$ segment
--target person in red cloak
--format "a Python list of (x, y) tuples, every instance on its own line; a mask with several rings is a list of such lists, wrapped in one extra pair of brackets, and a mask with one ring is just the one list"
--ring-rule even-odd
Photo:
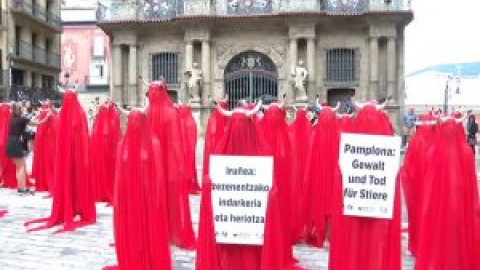
[[(209, 175), (209, 163), (210, 155), (213, 151), (215, 147), (222, 137), (225, 131), (225, 127), (227, 122), (227, 118), (216, 108), (214, 108), (208, 119), (205, 134), (204, 148), (203, 163), (202, 183), (206, 181), (204, 177)], [(227, 109), (228, 105), (228, 97), (224, 98), (226, 99), (216, 101), (215, 104), (223, 109)]]
[(339, 131), (345, 133), (350, 133), (353, 131), (354, 127), (354, 125), (353, 114), (339, 114), (338, 117), (338, 123)]
[(420, 211), (422, 208), (423, 202), (422, 189), (423, 181), (427, 166), (431, 162), (427, 159), (427, 155), (430, 150), (432, 145), (431, 142), (435, 135), (434, 133), (436, 129), (434, 125), (429, 124), (436, 119), (432, 114), (420, 115), (420, 122), (416, 122), (416, 131), (408, 146), (401, 171), (402, 175), (402, 184), (407, 207), (408, 219), (408, 229), (409, 251), (415, 256), (418, 231), (418, 226), (420, 223)]
[(184, 153), (186, 168), (186, 175), (188, 181), (189, 179), (192, 185), (188, 188), (191, 194), (198, 193), (200, 189), (197, 178), (196, 163), (196, 159), (197, 131), (197, 126), (193, 114), (191, 107), (187, 104), (180, 104), (178, 107), (178, 114), (180, 121), (180, 125), (182, 140), (184, 148)]
[(291, 123), (289, 127), (293, 143), (294, 160), (295, 160), (297, 167), (297, 180), (293, 180), (292, 201), (294, 209), (294, 214), (296, 217), (292, 219), (295, 221), (293, 225), (293, 233), (294, 241), (296, 242), (306, 239), (302, 239), (303, 227), (303, 221), (300, 214), (305, 211), (301, 196), (295, 196), (295, 194), (304, 194), (305, 183), (303, 182), (305, 173), (308, 151), (313, 130), (313, 127), (307, 117), (307, 113), (306, 108), (298, 108), (294, 107), (296, 114), (295, 120)]
[(6, 210), (0, 210), (0, 218), (1, 218), (5, 217), (8, 213), (8, 211)]
[[(401, 208), (400, 181), (396, 182), (393, 216), (391, 220), (346, 216), (343, 215), (343, 194), (342, 179), (339, 167), (336, 168), (338, 176), (334, 183), (332, 199), (331, 243), (330, 245), (329, 270), (401, 270)], [(382, 110), (386, 104), (377, 105), (373, 103), (368, 104), (355, 104), (359, 110), (355, 122), (353, 133), (392, 136), (393, 134), (388, 118)]]
[(51, 158), (55, 156), (55, 147), (58, 117), (52, 106), (49, 102), (42, 103), (40, 114), (39, 114), (38, 118), (41, 122), (49, 113), (49, 118), (42, 124), (37, 127), (34, 144), (34, 151), (32, 171), (32, 175), (31, 177), (35, 179), (35, 191), (50, 191), (53, 189), (54, 167), (54, 163)]
[(458, 270), (477, 269), (480, 261), (477, 253), (479, 245), (478, 238), (479, 223), (478, 218), (479, 209), (477, 179), (474, 155), (466, 141), (464, 129), (462, 125), (464, 118), (444, 117), (436, 124), (438, 129), (434, 136), (432, 146), (427, 158), (430, 162), (427, 167), (421, 192), (423, 197), (423, 202), (419, 214), (422, 218), (418, 228), (417, 242), (415, 256), (415, 270), (445, 269), (454, 269)]
[(298, 174), (292, 140), (286, 119), (285, 103), (274, 102), (263, 106), (264, 112), (264, 116), (261, 121), (259, 128), (264, 139), (272, 150), (274, 154), (274, 173), (281, 201), (281, 205), (285, 240), (284, 241), (284, 260), (293, 264), (297, 262), (293, 257), (292, 245), (295, 239), (293, 229), (297, 225), (292, 217), (295, 213), (294, 201), (295, 191), (299, 191), (298, 182), (293, 180)]
[[(283, 253), (284, 240), (280, 210), (280, 200), (278, 191), (276, 187), (278, 183), (274, 180), (273, 186), (269, 193), (265, 229), (264, 246), (259, 246), (216, 244), (211, 197), (212, 182), (206, 174), (202, 186), (202, 196), (200, 210), (199, 236), (197, 246), (196, 270), (279, 270), (286, 269)], [(267, 156), (273, 154), (258, 132), (252, 117), (261, 106), (257, 106), (253, 111), (239, 108), (231, 112), (225, 110), (218, 105), (216, 109), (230, 118), (223, 137), (215, 148), (212, 154), (256, 156)]]
[(125, 134), (118, 147), (116, 164), (114, 206), (114, 214), (113, 218), (114, 224), (115, 246), (118, 263), (118, 267), (106, 267), (103, 269), (136, 270), (172, 270), (168, 236), (166, 199), (165, 176), (160, 142), (156, 138), (152, 137), (147, 118), (144, 114), (134, 109), (128, 116), (128, 122)]
[(331, 205), (333, 186), (336, 176), (335, 170), (338, 165), (340, 135), (337, 121), (336, 112), (340, 106), (333, 108), (326, 106), (322, 106), (317, 103), (317, 106), (321, 109), (316, 126), (314, 127), (307, 157), (304, 179), (305, 188), (302, 196), (303, 200), (303, 212), (301, 218), (305, 227), (303, 237), (308, 244), (318, 247), (323, 247), (327, 237), (328, 224), (331, 217)]
[(99, 107), (98, 113), (93, 125), (90, 142), (90, 174), (94, 195), (95, 201), (112, 203), (113, 199), (113, 195), (115, 167), (115, 155), (118, 143), (121, 137), (120, 120), (119, 116), (112, 101), (108, 100)]
[(150, 83), (148, 92), (149, 104), (145, 109), (152, 133), (162, 144), (164, 165), (166, 173), (166, 181), (168, 208), (168, 224), (170, 240), (179, 247), (187, 249), (194, 249), (195, 239), (191, 217), (189, 201), (189, 189), (191, 186), (191, 180), (187, 178), (186, 171), (186, 166), (183, 155), (183, 149), (180, 130), (180, 123), (177, 111), (167, 93), (167, 87), (164, 81), (155, 81)]
[[(54, 186), (52, 191), (53, 201), (50, 217), (30, 221), (25, 224), (27, 226), (34, 223), (40, 223), (45, 222), (45, 224), (36, 228), (31, 228), (27, 231), (34, 231), (51, 227), (63, 224), (63, 228), (56, 232), (68, 231), (72, 231), (80, 227), (88, 225), (96, 222), (96, 212), (91, 183), (89, 179), (88, 131), (86, 115), (77, 98), (77, 94), (72, 90), (67, 90), (64, 94), (62, 106), (59, 114), (58, 125), (58, 133), (56, 139), (56, 154), (54, 158), (55, 167), (54, 178)], [(74, 220), (78, 216), (80, 220)]]
[(4, 187), (13, 189), (17, 188), (16, 171), (15, 165), (6, 155), (7, 144), (9, 136), (9, 128), (11, 116), (11, 104), (1, 103), (0, 106), (0, 187)]

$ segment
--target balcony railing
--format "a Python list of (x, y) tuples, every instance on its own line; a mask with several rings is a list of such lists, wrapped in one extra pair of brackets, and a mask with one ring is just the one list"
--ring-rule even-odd
[(47, 99), (51, 101), (55, 104), (59, 104), (62, 98), (62, 93), (54, 89), (49, 88), (31, 87), (24, 86), (20, 85), (12, 85), (10, 89), (9, 98), (10, 101), (23, 101), (30, 100), (33, 104), (38, 105), (41, 103), (39, 102)]
[(14, 57), (19, 58), (30, 61), (40, 64), (45, 65), (56, 68), (60, 68), (60, 55), (49, 52), (46, 50), (39, 47), (34, 46), (26, 42), (21, 41), (16, 44), (14, 51)]
[(28, 14), (56, 28), (60, 28), (61, 24), (61, 20), (59, 16), (54, 15), (51, 11), (46, 10), (46, 8), (36, 3), (34, 3), (30, 0), (12, 0), (11, 6), (12, 10), (23, 12)]
[(135, 2), (131, 1), (105, 0), (98, 6), (97, 13), (97, 18), (100, 22), (105, 21), (128, 20), (168, 20), (174, 18), (188, 16), (242, 16), (257, 15), (280, 14), (300, 12), (322, 12), (328, 14), (354, 15), (372, 12), (388, 12), (411, 11), (410, 0), (302, 0), (286, 0), (278, 1), (256, 0), (245, 1), (225, 0), (216, 0), (214, 5), (210, 5), (211, 0), (176, 0)]

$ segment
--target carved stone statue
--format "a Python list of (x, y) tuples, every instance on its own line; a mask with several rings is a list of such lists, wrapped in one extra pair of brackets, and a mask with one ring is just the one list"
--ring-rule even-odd
[(304, 64), (303, 60), (299, 60), (298, 65), (297, 65), (292, 73), (294, 88), (296, 91), (296, 101), (299, 102), (303, 102), (308, 100), (306, 89), (305, 84), (306, 86), (306, 82), (308, 75), (309, 75), (307, 70), (304, 66)]
[(192, 69), (186, 71), (185, 74), (187, 78), (186, 86), (187, 88), (188, 93), (192, 98), (192, 102), (200, 102), (200, 89), (202, 85), (203, 74), (201, 69), (198, 68), (198, 64), (197, 63), (193, 63)]

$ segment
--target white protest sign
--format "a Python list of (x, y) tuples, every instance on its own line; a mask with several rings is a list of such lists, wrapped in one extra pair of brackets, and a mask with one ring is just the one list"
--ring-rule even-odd
[(341, 133), (340, 156), (339, 161), (343, 179), (343, 195), (344, 215), (391, 219), (393, 215), (393, 204), (394, 200), (396, 179), (400, 164), (400, 152), (401, 138), (396, 136), (385, 136)]
[(212, 183), (212, 203), (214, 219), (214, 223), (217, 243), (253, 245), (263, 245), (266, 211), (268, 197), (268, 193), (272, 186), (273, 174), (273, 157), (247, 156), (230, 156), (212, 155), (210, 158), (210, 176)]

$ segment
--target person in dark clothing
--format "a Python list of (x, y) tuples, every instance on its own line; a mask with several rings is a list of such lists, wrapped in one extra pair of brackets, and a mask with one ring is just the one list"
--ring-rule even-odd
[(26, 187), (26, 160), (25, 162), (26, 151), (24, 150), (23, 143), (25, 139), (24, 136), (26, 129), (27, 125), (31, 125), (35, 126), (41, 124), (48, 119), (49, 115), (42, 121), (38, 121), (22, 116), (22, 108), (20, 104), (14, 103), (11, 108), (12, 112), (12, 117), (9, 124), (9, 133), (7, 147), (6, 152), (6, 156), (12, 160), (16, 166), (16, 176), (18, 184), (18, 193), (28, 193), (32, 192)]
[(476, 119), (474, 115), (470, 115), (468, 118), (467, 127), (467, 141), (468, 143), (471, 147), (474, 154), (475, 154), (475, 147), (477, 143), (477, 141), (476, 134), (477, 134), (479, 130), (478, 128), (478, 124), (476, 123)]

